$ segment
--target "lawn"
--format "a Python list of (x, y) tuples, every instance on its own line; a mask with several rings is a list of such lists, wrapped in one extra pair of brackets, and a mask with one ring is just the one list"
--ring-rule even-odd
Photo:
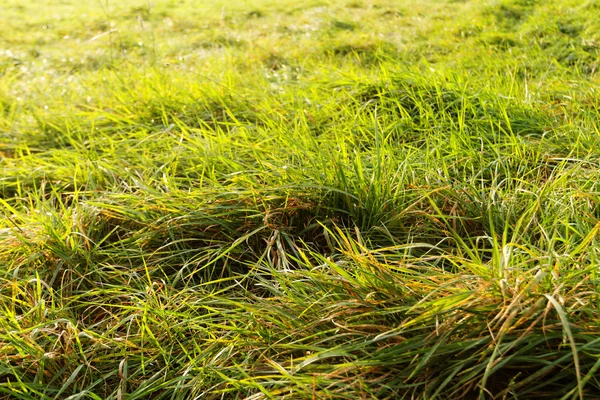
[(4, 0), (0, 8), (0, 399), (188, 400), (193, 399), (600, 399), (600, 1), (596, 0), (202, 0)]

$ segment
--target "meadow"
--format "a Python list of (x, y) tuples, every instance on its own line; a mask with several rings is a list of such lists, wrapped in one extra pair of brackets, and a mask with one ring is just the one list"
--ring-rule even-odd
[(190, 400), (196, 399), (600, 399), (600, 1), (596, 0), (202, 0), (4, 0), (0, 6), (0, 399)]

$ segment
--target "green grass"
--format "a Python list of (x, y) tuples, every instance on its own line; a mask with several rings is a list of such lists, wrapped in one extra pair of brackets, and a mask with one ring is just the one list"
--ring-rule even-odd
[(0, 15), (0, 399), (353, 399), (357, 398), (472, 399), (600, 399), (600, 90), (600, 3), (596, 1), (317, 0), (305, 1), (143, 1), (7, 0)]

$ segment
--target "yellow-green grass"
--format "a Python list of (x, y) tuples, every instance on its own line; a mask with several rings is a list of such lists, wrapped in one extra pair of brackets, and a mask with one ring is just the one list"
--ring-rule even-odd
[(599, 1), (352, 0), (140, 1), (7, 0), (0, 14), (0, 399), (287, 399), (362, 398), (469, 399), (600, 398), (600, 300), (599, 296), (600, 166), (599, 90), (600, 8)]

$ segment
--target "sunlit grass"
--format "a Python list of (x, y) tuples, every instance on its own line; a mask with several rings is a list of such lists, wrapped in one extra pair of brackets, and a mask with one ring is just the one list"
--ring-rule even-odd
[(600, 149), (598, 73), (600, 7), (593, 1), (401, 1), (371, 0), (294, 2), (257, 0), (242, 2), (143, 2), (9, 1), (0, 15), (0, 300), (0, 399), (380, 398), (455, 399), (600, 398), (600, 305), (598, 272), (600, 217)]

